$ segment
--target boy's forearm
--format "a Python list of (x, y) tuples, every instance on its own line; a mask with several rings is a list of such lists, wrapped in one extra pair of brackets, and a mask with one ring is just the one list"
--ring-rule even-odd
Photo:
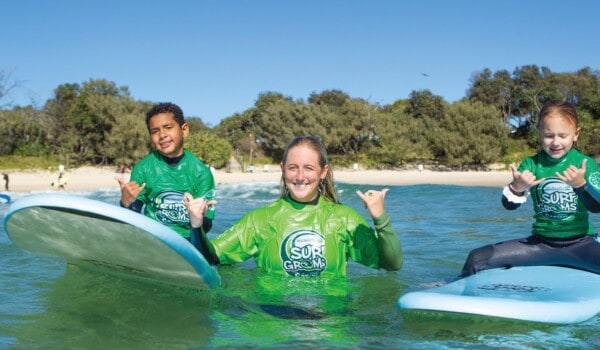
[(208, 238), (203, 228), (191, 228), (190, 233), (190, 242), (194, 245), (207, 261), (210, 265), (217, 265), (220, 263), (215, 251), (214, 247)]

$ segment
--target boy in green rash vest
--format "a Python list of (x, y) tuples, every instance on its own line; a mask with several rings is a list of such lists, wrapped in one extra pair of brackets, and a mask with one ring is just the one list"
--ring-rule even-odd
[(534, 209), (534, 222), (531, 236), (485, 246), (471, 251), (462, 270), (462, 276), (467, 276), (486, 269), (516, 266), (553, 265), (570, 267), (600, 273), (600, 246), (589, 220), (588, 211), (595, 213), (600, 212), (600, 174), (597, 163), (593, 158), (583, 155), (573, 147), (580, 133), (575, 107), (567, 102), (551, 101), (542, 106), (538, 118), (538, 131), (542, 149), (538, 153), (523, 160), (518, 169), (511, 165), (513, 181), (503, 189), (502, 203), (507, 210), (515, 210), (531, 196)]
[[(323, 145), (315, 137), (304, 136), (293, 139), (286, 149), (281, 164), (282, 174), (279, 199), (272, 203), (249, 212), (230, 228), (210, 241), (203, 232), (198, 233), (203, 243), (200, 250), (211, 264), (234, 264), (253, 258), (263, 272), (285, 276), (309, 276), (334, 277), (345, 276), (348, 259), (375, 269), (397, 270), (401, 268), (402, 260), (401, 244), (391, 224), (391, 220), (384, 208), (384, 199), (388, 190), (357, 192), (374, 222), (374, 230), (357, 211), (339, 202), (333, 180), (333, 174)], [(192, 227), (201, 227), (206, 209), (211, 203), (195, 203), (184, 199), (190, 214)]]
[(198, 242), (197, 237), (191, 235), (189, 215), (183, 201), (184, 195), (193, 197), (192, 202), (202, 204), (206, 202), (212, 203), (205, 213), (205, 219), (200, 227), (205, 233), (211, 229), (215, 211), (214, 203), (215, 185), (212, 173), (208, 167), (192, 153), (184, 149), (184, 138), (188, 136), (190, 126), (185, 122), (183, 113), (180, 107), (172, 103), (160, 103), (153, 106), (146, 114), (146, 122), (151, 139), (155, 149), (136, 164), (132, 170), (129, 182), (125, 182), (122, 177), (117, 177), (121, 190), (121, 206), (141, 213), (171, 228), (196, 246)]

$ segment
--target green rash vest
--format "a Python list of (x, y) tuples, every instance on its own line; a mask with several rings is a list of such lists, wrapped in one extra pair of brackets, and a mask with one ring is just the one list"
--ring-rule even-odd
[(593, 158), (584, 155), (575, 149), (571, 149), (566, 155), (558, 159), (554, 159), (542, 150), (533, 156), (525, 158), (518, 168), (519, 173), (528, 170), (535, 175), (536, 179), (546, 178), (543, 182), (530, 189), (534, 210), (534, 216), (533, 233), (550, 238), (566, 238), (581, 235), (593, 235), (593, 228), (590, 223), (588, 211), (571, 186), (562, 181), (556, 176), (557, 171), (560, 175), (571, 165), (581, 168), (583, 159), (587, 159), (585, 178), (588, 185), (593, 186), (596, 190), (600, 189), (600, 174), (597, 164)]
[(316, 205), (298, 203), (287, 197), (248, 213), (221, 235), (211, 240), (221, 264), (238, 263), (254, 257), (259, 268), (265, 272), (293, 276), (314, 276), (333, 277), (346, 276), (347, 258), (372, 268), (379, 268), (378, 234), (395, 234), (389, 216), (385, 213), (374, 221), (377, 233), (358, 212), (348, 206), (334, 203), (321, 196)]
[[(183, 194), (188, 191), (195, 198), (204, 197), (207, 201), (215, 198), (215, 185), (212, 173), (207, 166), (189, 151), (184, 150), (184, 155), (180, 161), (173, 165), (168, 165), (158, 151), (154, 151), (138, 162), (134, 167), (131, 174), (130, 181), (134, 181), (140, 185), (147, 184), (137, 197), (145, 204), (142, 211), (145, 215), (173, 229), (186, 239), (190, 236), (190, 226), (188, 213), (183, 202)], [(206, 213), (207, 218), (214, 219), (215, 209), (212, 205)]]

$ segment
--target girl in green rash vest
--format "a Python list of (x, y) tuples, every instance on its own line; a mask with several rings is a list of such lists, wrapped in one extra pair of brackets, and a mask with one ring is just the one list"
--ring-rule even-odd
[(542, 151), (523, 160), (518, 169), (511, 165), (513, 181), (503, 189), (502, 203), (507, 210), (515, 210), (531, 196), (535, 213), (532, 234), (528, 237), (485, 246), (471, 251), (462, 270), (462, 276), (467, 276), (486, 269), (516, 266), (553, 265), (570, 267), (600, 273), (600, 246), (589, 220), (588, 211), (595, 213), (600, 212), (600, 173), (597, 164), (593, 158), (583, 155), (573, 147), (579, 135), (580, 131), (575, 107), (566, 102), (550, 101), (541, 108), (538, 119), (538, 128)]
[[(230, 228), (211, 241), (200, 231), (204, 256), (213, 264), (232, 264), (254, 258), (259, 268), (267, 273), (291, 276), (315, 276), (330, 277), (345, 276), (348, 258), (369, 267), (390, 270), (399, 270), (402, 264), (402, 255), (400, 242), (391, 224), (391, 220), (384, 208), (384, 199), (388, 190), (376, 191), (370, 190), (365, 193), (357, 191), (374, 222), (374, 230), (358, 212), (348, 206), (340, 204), (334, 185), (332, 170), (328, 162), (324, 146), (315, 137), (303, 136), (294, 139), (286, 148), (281, 165), (282, 173), (279, 199), (272, 203), (249, 212)], [(192, 196), (186, 195), (185, 201), (192, 219), (192, 227), (202, 227), (204, 212), (212, 202), (194, 204)]]

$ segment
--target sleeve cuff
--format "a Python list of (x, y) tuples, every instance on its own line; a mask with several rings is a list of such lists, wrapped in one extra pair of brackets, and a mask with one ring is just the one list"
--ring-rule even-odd
[(373, 219), (374, 223), (376, 229), (380, 229), (390, 224), (391, 219), (387, 213), (388, 212), (384, 212), (382, 215), (375, 219)]
[(527, 192), (522, 196), (515, 195), (510, 189), (509, 186), (504, 186), (502, 194), (506, 197), (508, 201), (513, 203), (520, 204), (525, 203), (527, 200), (528, 195), (529, 197), (529, 192)]

